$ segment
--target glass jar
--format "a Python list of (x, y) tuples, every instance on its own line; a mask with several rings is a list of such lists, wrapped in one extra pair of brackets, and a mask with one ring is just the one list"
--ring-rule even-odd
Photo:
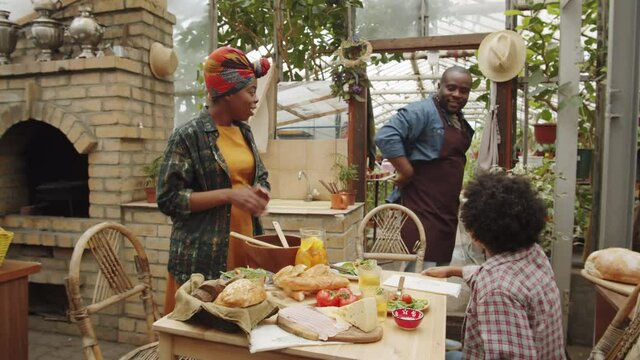
[(325, 231), (321, 229), (309, 228), (300, 228), (301, 241), (300, 246), (296, 254), (295, 263), (296, 265), (303, 264), (309, 267), (319, 264), (328, 264), (327, 253), (324, 244)]

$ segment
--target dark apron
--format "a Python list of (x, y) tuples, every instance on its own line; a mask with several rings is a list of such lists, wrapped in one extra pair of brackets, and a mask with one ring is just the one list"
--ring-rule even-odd
[[(426, 237), (426, 244), (425, 261), (444, 262), (450, 262), (454, 248), (458, 221), (459, 197), (461, 191), (466, 159), (465, 154), (471, 143), (471, 139), (465, 128), (462, 117), (460, 119), (462, 131), (457, 129), (449, 124), (447, 120), (442, 117), (446, 116), (441, 113), (440, 118), (444, 126), (444, 140), (438, 159), (427, 161), (415, 161), (411, 163), (414, 169), (413, 180), (402, 189), (402, 204), (416, 213), (423, 225)], [(402, 232), (402, 236), (409, 250), (413, 248), (419, 238), (417, 228), (413, 222), (405, 222)]]

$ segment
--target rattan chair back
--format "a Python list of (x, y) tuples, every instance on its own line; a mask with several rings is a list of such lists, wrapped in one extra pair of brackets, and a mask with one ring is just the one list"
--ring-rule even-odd
[[(356, 254), (358, 258), (368, 259), (402, 261), (411, 261), (416, 262), (416, 272), (421, 272), (426, 248), (426, 238), (425, 231), (420, 220), (415, 213), (406, 207), (396, 204), (383, 204), (369, 211), (361, 222), (358, 229), (358, 239), (356, 242)], [(401, 230), (407, 221), (412, 221), (418, 229), (419, 238), (417, 240), (413, 249), (409, 250), (403, 240)]]
[[(102, 360), (103, 358), (91, 320), (92, 315), (134, 296), (139, 296), (142, 302), (145, 314), (146, 325), (148, 333), (147, 338), (150, 343), (157, 340), (152, 329), (152, 323), (160, 317), (153, 299), (149, 264), (147, 256), (142, 245), (133, 233), (121, 224), (110, 222), (103, 222), (92, 227), (85, 231), (76, 244), (71, 258), (68, 275), (65, 279), (66, 290), (69, 301), (69, 314), (71, 321), (78, 325), (81, 333), (84, 358), (88, 360)], [(91, 252), (99, 271), (94, 282), (81, 274), (83, 256), (88, 257), (87, 248)], [(157, 358), (157, 350), (147, 344), (146, 354), (145, 359)], [(131, 278), (126, 270), (129, 263), (135, 264), (135, 279)], [(123, 263), (120, 258), (127, 254), (132, 255), (133, 259)], [(92, 293), (90, 304), (85, 306), (85, 299), (89, 298)], [(87, 288), (95, 283), (92, 290)], [(81, 287), (81, 279), (86, 280)], [(130, 273), (134, 272), (131, 268)]]

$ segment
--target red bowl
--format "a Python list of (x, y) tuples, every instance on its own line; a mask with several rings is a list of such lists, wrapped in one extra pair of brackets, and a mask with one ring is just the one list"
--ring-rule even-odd
[(415, 330), (419, 326), (421, 322), (424, 317), (424, 313), (421, 311), (412, 309), (400, 308), (392, 311), (392, 315), (396, 325), (402, 329), (407, 330)]

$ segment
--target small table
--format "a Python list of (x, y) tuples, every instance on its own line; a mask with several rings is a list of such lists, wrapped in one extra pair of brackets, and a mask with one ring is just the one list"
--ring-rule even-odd
[[(596, 292), (595, 315), (594, 344), (597, 344), (611, 322), (620, 308), (624, 306), (627, 300), (628, 296), (620, 294), (611, 290), (605, 288), (599, 285), (595, 285)], [(630, 321), (635, 313), (635, 309), (630, 312), (628, 317)]]
[(0, 269), (0, 354), (11, 354), (11, 359), (24, 360), (28, 359), (28, 275), (39, 272), (41, 268), (41, 263), (20, 261), (5, 259)]
[[(247, 337), (241, 333), (232, 334), (201, 326), (170, 319), (166, 316), (155, 322), (153, 327), (159, 334), (159, 360), (175, 360), (178, 355), (195, 357), (202, 360), (211, 359), (223, 359), (227, 360), (238, 359), (298, 359), (302, 358), (323, 359), (382, 359), (386, 360), (415, 359), (443, 359), (445, 354), (446, 296), (406, 289), (405, 292), (420, 298), (427, 298), (431, 303), (420, 326), (414, 331), (406, 331), (397, 327), (391, 317), (387, 318), (383, 326), (384, 335), (380, 341), (367, 344), (351, 344), (329, 345), (297, 347), (251, 354), (248, 349), (249, 343)], [(421, 276), (415, 273), (402, 273), (390, 271), (382, 271), (382, 281), (394, 274), (401, 274), (405, 276)]]

